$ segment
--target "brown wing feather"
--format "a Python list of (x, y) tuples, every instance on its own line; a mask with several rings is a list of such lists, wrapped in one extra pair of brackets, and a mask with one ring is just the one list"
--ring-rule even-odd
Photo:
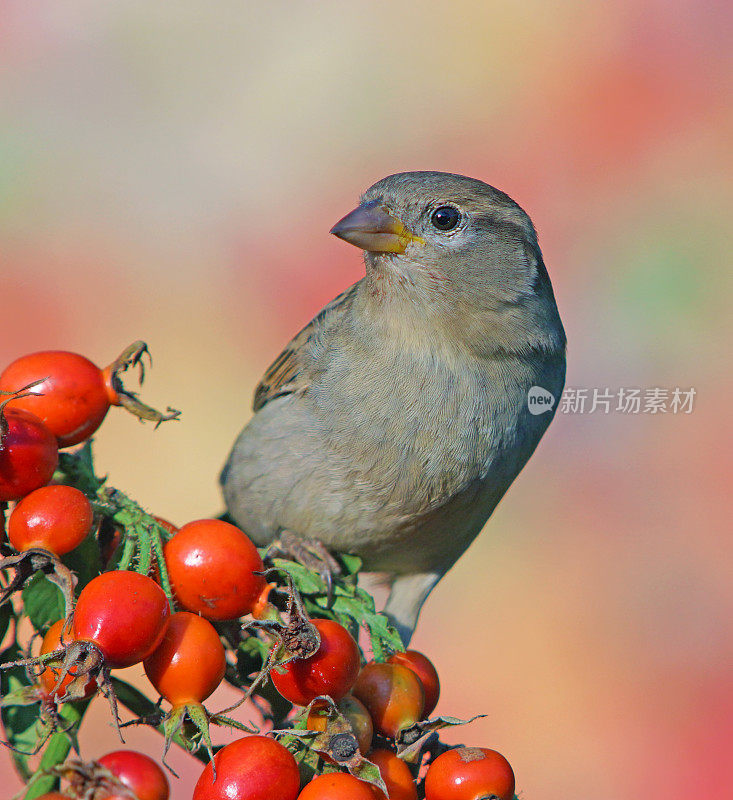
[(309, 384), (309, 378), (301, 373), (300, 352), (324, 324), (336, 314), (342, 315), (352, 304), (354, 295), (360, 282), (357, 282), (326, 305), (313, 320), (294, 337), (266, 371), (255, 390), (252, 410), (257, 411), (274, 398), (292, 393), (305, 391)]

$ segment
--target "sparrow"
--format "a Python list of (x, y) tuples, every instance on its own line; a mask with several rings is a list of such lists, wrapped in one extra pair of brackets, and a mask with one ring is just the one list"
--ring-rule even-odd
[[(564, 383), (566, 338), (533, 224), (525, 211), (505, 193), (481, 181), (456, 174), (426, 171), (393, 174), (376, 183), (362, 195), (360, 205), (336, 224), (330, 233), (364, 251), (365, 276), (324, 307), (271, 364), (254, 393), (254, 416), (238, 436), (220, 478), (229, 515), (261, 547), (286, 534), (320, 542), (330, 551), (357, 554), (366, 570), (386, 574), (391, 588), (385, 611), (407, 645), (422, 606), (432, 589), (472, 542), (535, 449), (553, 417)], [(530, 405), (533, 386), (544, 390), (545, 405), (540, 410)]]

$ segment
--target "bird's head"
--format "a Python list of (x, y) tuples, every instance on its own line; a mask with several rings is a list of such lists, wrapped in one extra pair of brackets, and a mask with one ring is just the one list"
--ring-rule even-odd
[(429, 314), (431, 310), (453, 328), (480, 329), (475, 334), (483, 336), (486, 326), (493, 327), (503, 344), (537, 337), (529, 328), (554, 329), (553, 345), (564, 346), (564, 336), (533, 224), (527, 214), (508, 195), (476, 179), (442, 172), (408, 172), (389, 176), (372, 185), (363, 195), (359, 206), (333, 226), (331, 233), (364, 250), (368, 282), (376, 298), (405, 297)]

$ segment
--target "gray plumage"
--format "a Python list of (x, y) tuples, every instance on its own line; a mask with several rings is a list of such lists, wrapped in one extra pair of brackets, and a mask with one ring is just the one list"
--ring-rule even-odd
[[(527, 399), (529, 388), (539, 385), (559, 399), (565, 377), (565, 336), (532, 223), (524, 211), (505, 194), (477, 180), (445, 173), (419, 172), (388, 176), (364, 194), (361, 209), (375, 209), (391, 222), (375, 233), (359, 216), (342, 236), (375, 250), (365, 252), (366, 276), (327, 306), (292, 342), (270, 368), (255, 392), (255, 415), (238, 437), (220, 478), (229, 513), (259, 546), (268, 544), (283, 531), (318, 539), (331, 550), (360, 554), (367, 569), (392, 575), (392, 590), (386, 609), (407, 641), (414, 628), (420, 607), (434, 585), (471, 543), (535, 448), (555, 413), (530, 414)], [(438, 230), (432, 221), (435, 209), (448, 206), (460, 211), (460, 223), (450, 231)]]

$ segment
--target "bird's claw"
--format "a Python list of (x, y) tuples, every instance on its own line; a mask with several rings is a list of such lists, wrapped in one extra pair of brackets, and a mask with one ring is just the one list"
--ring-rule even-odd
[(342, 574), (341, 566), (321, 541), (313, 538), (300, 537), (286, 530), (281, 533), (280, 537), (271, 544), (267, 552), (267, 557), (281, 556), (295, 561), (318, 574), (326, 587), (327, 602), (330, 607), (333, 597), (333, 578)]

